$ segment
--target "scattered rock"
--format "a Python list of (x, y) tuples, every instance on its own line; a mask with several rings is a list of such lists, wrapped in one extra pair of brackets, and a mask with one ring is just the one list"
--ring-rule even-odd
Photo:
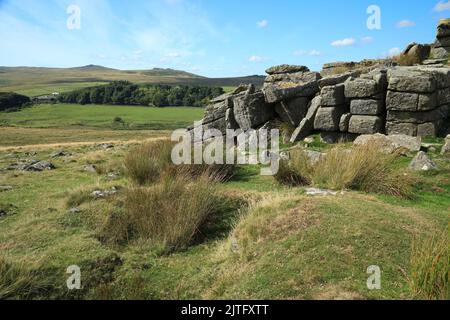
[(69, 156), (72, 154), (63, 150), (58, 150), (60, 151), (56, 151), (50, 154), (50, 157), (53, 158), (61, 157), (65, 156)]
[(283, 65), (274, 66), (266, 70), (266, 73), (270, 75), (279, 74), (285, 74), (301, 72), (306, 72), (310, 70), (306, 66), (292, 65), (283, 64)]
[(109, 149), (115, 148), (114, 147), (114, 145), (112, 144), (100, 144), (99, 147), (106, 150)]
[(83, 168), (83, 170), (87, 172), (96, 173), (96, 169), (95, 165), (88, 164), (90, 165), (85, 165)]
[(109, 190), (96, 190), (92, 192), (92, 196), (96, 199), (100, 199), (112, 196), (118, 193), (119, 189), (118, 187), (113, 187)]
[[(340, 192), (330, 190), (313, 188), (310, 188), (306, 189), (306, 195), (311, 196), (335, 196)], [(340, 193), (343, 194), (343, 192)]]
[(0, 192), (10, 191), (14, 188), (12, 186), (0, 186)]
[(312, 137), (308, 137), (302, 140), (305, 141), (303, 142), (310, 144), (314, 143), (315, 139)]
[(38, 161), (34, 162), (30, 163), (32, 164), (27, 165), (22, 169), (25, 171), (33, 171), (38, 172), (55, 169), (54, 165), (51, 163), (47, 161)]
[(412, 161), (409, 166), (410, 169), (416, 171), (427, 171), (434, 170), (438, 168), (436, 163), (424, 152), (420, 151), (415, 157)]
[(310, 164), (313, 165), (317, 164), (319, 161), (326, 157), (326, 153), (323, 153), (311, 150), (305, 150), (305, 153), (308, 158)]
[(69, 210), (70, 215), (71, 214), (75, 214), (83, 212), (82, 211), (80, 208), (76, 207), (72, 208)]
[(0, 218), (8, 215), (12, 215), (17, 213), (18, 211), (18, 207), (12, 204), (0, 204)]

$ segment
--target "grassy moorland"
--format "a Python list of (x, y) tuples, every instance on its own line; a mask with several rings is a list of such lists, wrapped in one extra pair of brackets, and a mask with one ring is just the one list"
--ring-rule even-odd
[[(413, 155), (396, 158), (394, 166), (413, 181), (407, 197), (349, 189), (336, 196), (312, 197), (305, 195), (305, 186), (286, 186), (271, 177), (261, 177), (257, 166), (239, 166), (230, 180), (205, 182), (200, 168), (174, 169), (166, 165), (167, 148), (129, 140), (106, 150), (98, 145), (67, 145), (64, 149), (71, 154), (57, 158), (48, 157), (54, 148), (0, 150), (0, 169), (30, 156), (51, 161), (56, 169), (42, 172), (0, 171), (0, 184), (13, 187), (0, 193), (0, 202), (8, 214), (0, 218), (0, 298), (139, 299), (379, 299), (449, 298), (443, 290), (442, 267), (434, 267), (436, 242), (430, 244), (429, 239), (447, 239), (450, 202), (450, 160), (432, 152), (440, 170), (430, 173), (412, 173), (406, 168)], [(82, 290), (69, 291), (66, 287), (66, 267), (78, 264), (82, 273)], [(382, 269), (381, 290), (368, 290), (366, 268), (371, 265), (377, 265)], [(114, 185), (119, 193), (102, 198), (92, 196), (94, 190), (110, 190)], [(332, 147), (315, 142), (314, 149), (329, 152)], [(86, 164), (96, 165), (96, 172), (87, 172), (83, 169)], [(150, 213), (165, 212), (162, 221)], [(185, 174), (194, 175), (187, 181), (183, 180)], [(142, 221), (139, 212), (148, 216)], [(75, 206), (79, 211), (69, 212)], [(152, 224), (155, 218), (161, 224)]]
[(168, 108), (156, 108), (137, 106), (117, 106), (95, 105), (59, 104), (43, 104), (24, 109), (18, 112), (4, 113), (0, 113), (0, 126), (34, 128), (66, 128), (75, 127), (98, 128), (106, 128), (111, 129), (113, 125), (113, 121), (116, 117), (120, 117), (126, 124), (122, 127), (116, 129), (130, 129), (165, 130), (183, 128), (190, 125), (195, 121), (202, 118), (204, 111), (202, 108), (185, 107)]

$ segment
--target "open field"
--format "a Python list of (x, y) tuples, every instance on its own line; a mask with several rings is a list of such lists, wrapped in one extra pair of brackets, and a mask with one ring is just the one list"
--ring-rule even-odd
[(107, 82), (70, 82), (66, 83), (44, 84), (40, 85), (36, 84), (32, 85), (21, 85), (1, 87), (1, 91), (8, 92), (15, 92), (27, 96), (31, 97), (49, 94), (56, 92), (61, 93), (68, 92), (89, 87), (92, 87), (107, 84)]
[(156, 108), (136, 106), (79, 105), (73, 104), (43, 104), (24, 109), (18, 112), (4, 113), (0, 113), (0, 126), (36, 128), (68, 128), (72, 127), (105, 128), (111, 129), (114, 117), (121, 117), (125, 122), (128, 129), (169, 130), (183, 128), (193, 124), (193, 122), (202, 118), (204, 110), (200, 108), (187, 107), (165, 108)]
[[(16, 206), (12, 214), (0, 218), (0, 258), (27, 270), (33, 275), (29, 298), (144, 299), (414, 299), (409, 285), (411, 248), (415, 239), (421, 240), (447, 232), (450, 204), (450, 161), (433, 154), (441, 169), (432, 173), (411, 173), (417, 180), (414, 189), (414, 199), (408, 199), (349, 191), (337, 196), (308, 197), (302, 187), (290, 188), (279, 185), (272, 177), (261, 177), (257, 166), (241, 166), (232, 180), (221, 184), (219, 190), (225, 200), (212, 228), (202, 231), (202, 237), (183, 250), (164, 254), (147, 241), (138, 239), (115, 245), (105, 243), (100, 236), (101, 227), (122, 200), (121, 195), (98, 200), (81, 195), (115, 186), (122, 190), (132, 187), (132, 183), (123, 171), (123, 157), (139, 139), (167, 137), (163, 132), (89, 130), (77, 137), (75, 129), (51, 129), (2, 128), (2, 136), (20, 135), (21, 145), (33, 145), (37, 134), (46, 142), (65, 141), (63, 148), (69, 155), (50, 159), (49, 153), (62, 148), (50, 145), (0, 151), (0, 169), (21, 159), (32, 158), (51, 161), (55, 166), (54, 170), (40, 172), (0, 171), (0, 185), (10, 185), (12, 189), (0, 193), (0, 204)], [(81, 267), (83, 290), (66, 290), (66, 267), (76, 264)], [(377, 264), (382, 270), (382, 290), (368, 290), (366, 268)], [(112, 149), (103, 149), (99, 144), (102, 135), (117, 140)], [(78, 213), (69, 212), (68, 200), (81, 202)], [(98, 173), (86, 172), (82, 167), (91, 163), (102, 169)], [(327, 151), (330, 147), (315, 143), (315, 150)], [(397, 164), (404, 167), (411, 159), (410, 154)], [(70, 135), (73, 142), (93, 140), (90, 144), (70, 144)]]

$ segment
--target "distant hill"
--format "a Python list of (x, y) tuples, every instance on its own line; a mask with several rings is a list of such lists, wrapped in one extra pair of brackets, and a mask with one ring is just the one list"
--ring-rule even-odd
[(89, 86), (96, 85), (112, 81), (125, 80), (138, 84), (147, 83), (154, 84), (219, 86), (228, 87), (237, 86), (242, 83), (252, 83), (256, 86), (262, 86), (265, 77), (255, 75), (251, 76), (228, 78), (208, 78), (184, 71), (169, 69), (156, 68), (147, 70), (121, 70), (109, 68), (97, 65), (89, 65), (79, 67), (69, 68), (20, 67), (0, 67), (0, 91), (11, 91), (31, 96), (56, 92), (62, 92)]

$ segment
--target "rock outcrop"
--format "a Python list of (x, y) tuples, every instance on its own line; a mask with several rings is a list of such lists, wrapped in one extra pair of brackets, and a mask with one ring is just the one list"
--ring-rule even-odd
[[(268, 75), (262, 88), (242, 85), (234, 91), (213, 99), (207, 108), (203, 120), (197, 124), (205, 129), (216, 129), (225, 134), (227, 129), (259, 129), (277, 123), (286, 123), (296, 128), (290, 138), (290, 143), (302, 140), (315, 131), (321, 133), (322, 141), (331, 142), (354, 139), (360, 135), (384, 134), (404, 137), (409, 136), (416, 137), (445, 135), (450, 128), (450, 67), (440, 64), (446, 60), (425, 60), (429, 55), (430, 48), (432, 56), (436, 48), (450, 48), (450, 20), (442, 20), (438, 26), (437, 42), (432, 46), (411, 43), (402, 54), (414, 57), (425, 64), (410, 67), (398, 66), (390, 59), (380, 60), (365, 60), (361, 62), (341, 62), (326, 64), (321, 73), (310, 71), (306, 66), (286, 65), (275, 66), (266, 70)], [(203, 137), (195, 137), (196, 142)]]
[(431, 49), (430, 57), (433, 59), (448, 59), (450, 56), (450, 19), (442, 19), (439, 23), (437, 30), (436, 40)]

